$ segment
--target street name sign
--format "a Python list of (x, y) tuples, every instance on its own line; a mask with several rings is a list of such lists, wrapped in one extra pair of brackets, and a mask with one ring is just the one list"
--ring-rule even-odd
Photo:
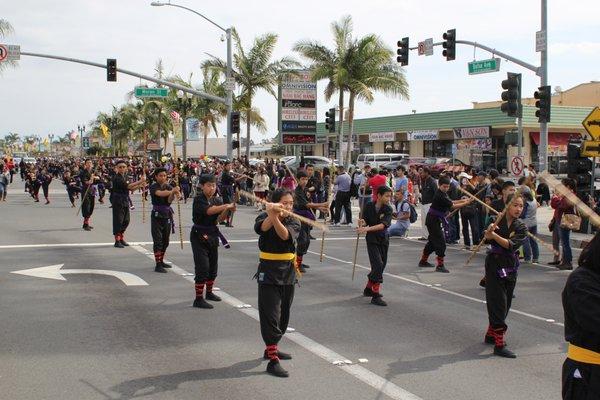
[(163, 98), (168, 96), (169, 88), (155, 88), (139, 87), (135, 87), (135, 97), (140, 98)]
[(581, 150), (581, 156), (584, 157), (600, 157), (600, 141), (591, 141), (587, 140), (583, 142), (583, 146)]
[(490, 59), (470, 62), (468, 64), (468, 71), (469, 75), (472, 75), (486, 73), (495, 72), (499, 71), (500, 65), (500, 58), (494, 58)]
[(591, 137), (596, 141), (600, 141), (600, 108), (596, 106), (589, 115), (584, 119), (582, 123), (584, 127)]

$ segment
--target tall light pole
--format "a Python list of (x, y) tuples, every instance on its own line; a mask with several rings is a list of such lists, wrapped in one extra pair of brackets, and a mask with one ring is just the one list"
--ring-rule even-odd
[(52, 143), (54, 136), (54, 134), (50, 134), (48, 135), (49, 139), (49, 152), (51, 156), (52, 154)]
[(231, 159), (233, 151), (232, 146), (232, 131), (231, 116), (232, 110), (233, 88), (231, 84), (229, 83), (232, 76), (232, 40), (231, 36), (232, 32), (232, 28), (224, 28), (199, 12), (181, 5), (174, 4), (169, 1), (167, 4), (160, 1), (153, 1), (150, 6), (171, 6), (183, 9), (191, 12), (201, 17), (224, 32), (226, 36), (227, 46), (227, 63), (226, 78), (227, 82), (226, 86), (227, 94), (227, 100), (226, 104), (227, 108), (227, 158)]
[(182, 111), (181, 115), (182, 119), (182, 159), (185, 164), (187, 161), (187, 130), (186, 121), (188, 109), (191, 108), (191, 103), (193, 95), (190, 93), (184, 93), (182, 89), (177, 91), (177, 96), (180, 110)]
[(83, 156), (83, 133), (85, 133), (86, 129), (84, 123), (82, 126), (78, 125), (77, 128), (79, 133), (80, 139), (80, 158), (84, 157)]
[[(540, 55), (540, 74), (539, 72), (541, 86), (547, 86), (547, 80), (548, 69), (547, 52), (547, 0), (541, 0), (541, 29), (542, 33), (545, 37), (545, 43)], [(548, 129), (547, 122), (542, 122), (540, 125), (540, 139), (538, 156), (539, 160), (539, 172), (548, 170), (547, 162), (548, 162), (547, 152), (548, 146)]]

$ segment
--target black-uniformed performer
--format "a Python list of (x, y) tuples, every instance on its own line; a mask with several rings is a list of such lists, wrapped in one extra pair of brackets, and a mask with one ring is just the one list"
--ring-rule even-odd
[(84, 165), (79, 174), (79, 179), (81, 186), (80, 190), (81, 194), (81, 211), (83, 219), (83, 224), (82, 228), (87, 231), (89, 231), (94, 228), (88, 224), (93, 213), (95, 204), (95, 189), (94, 184), (97, 179), (93, 174), (92, 168), (93, 166), (91, 159), (85, 159)]
[[(299, 170), (296, 175), (298, 185), (295, 189), (294, 194), (294, 212), (309, 219), (314, 220), (316, 219), (313, 210), (320, 210), (323, 212), (328, 212), (329, 208), (328, 209), (329, 204), (327, 202), (321, 203), (315, 203), (311, 201), (312, 193), (308, 191), (308, 187), (307, 186), (309, 179), (307, 172), (303, 170)], [(310, 243), (310, 232), (313, 228), (309, 225), (301, 222), (301, 228), (296, 251), (296, 262), (298, 270), (303, 273), (306, 272), (307, 265), (303, 264), (303, 257), (308, 251)]]
[(519, 263), (518, 250), (527, 236), (527, 227), (519, 218), (523, 210), (525, 200), (519, 195), (515, 194), (516, 198), (510, 202), (509, 208), (504, 216), (497, 224), (493, 223), (485, 230), (484, 235), (487, 243), (491, 245), (485, 260), (486, 298), (486, 304), (488, 313), (489, 325), (485, 337), (485, 343), (494, 344), (494, 354), (502, 357), (515, 358), (515, 354), (506, 348), (504, 337), (507, 330), (506, 318), (510, 309), (517, 278)]
[[(231, 172), (231, 164), (228, 160), (224, 164), (223, 170), (220, 177), (219, 192), (222, 198), (224, 204), (234, 203), (235, 185), (236, 181)], [(232, 227), (232, 216), (234, 211), (228, 211), (224, 220), (227, 227)]]
[[(218, 271), (218, 253), (219, 239), (226, 248), (230, 246), (219, 230), (217, 224), (226, 219), (230, 211), (235, 211), (236, 207), (235, 203), (224, 203), (222, 198), (215, 197), (216, 189), (216, 177), (211, 174), (203, 174), (198, 178), (201, 190), (194, 199), (193, 206), (193, 225), (190, 235), (190, 240), (193, 254), (195, 269), (195, 298), (193, 306), (198, 308), (213, 309), (212, 305), (205, 300), (220, 301), (220, 297), (213, 293), (213, 287)], [(203, 296), (206, 288), (205, 299)]]
[(450, 188), (450, 179), (446, 176), (440, 176), (438, 183), (438, 187), (434, 194), (432, 202), (426, 217), (426, 224), (429, 236), (418, 265), (420, 267), (434, 267), (428, 261), (429, 255), (435, 251), (437, 258), (436, 272), (449, 273), (449, 270), (444, 266), (444, 261), (446, 246), (446, 239), (449, 233), (449, 226), (446, 217), (449, 211), (454, 209), (463, 207), (471, 202), (471, 199), (451, 200), (447, 193)]
[(46, 168), (43, 168), (41, 172), (41, 180), (42, 178), (41, 184), (42, 190), (46, 201), (45, 204), (50, 204), (49, 195), (49, 187), (53, 179), (52, 173), (51, 175)]
[(564, 400), (585, 400), (600, 399), (600, 233), (596, 233), (594, 237), (583, 250), (578, 261), (579, 266), (569, 276), (562, 294), (562, 299), (565, 318), (565, 339), (569, 343), (567, 358), (563, 364), (562, 377), (562, 395)]
[(151, 220), (151, 232), (153, 240), (153, 249), (155, 261), (155, 272), (166, 273), (166, 269), (171, 267), (163, 262), (164, 256), (169, 243), (170, 235), (174, 230), (173, 210), (171, 204), (175, 197), (180, 195), (180, 189), (176, 186), (174, 188), (167, 184), (167, 172), (165, 168), (155, 168), (154, 173), (155, 182), (150, 187), (150, 194), (152, 203)]
[(294, 262), (297, 240), (300, 234), (300, 224), (297, 220), (285, 215), (281, 210), (289, 211), (293, 210), (294, 198), (291, 192), (281, 188), (275, 190), (271, 196), (272, 203), (266, 203), (266, 212), (262, 213), (256, 218), (254, 228), (259, 237), (259, 263), (256, 276), (258, 283), (258, 305), (261, 334), (266, 346), (263, 357), (270, 360), (267, 366), (267, 372), (278, 377), (288, 377), (288, 372), (281, 366), (279, 361), (291, 359), (291, 355), (279, 351), (278, 343), (286, 332), (290, 316), (290, 310), (294, 295), (294, 285), (296, 281), (296, 266)]
[(357, 229), (357, 233), (366, 233), (367, 250), (371, 267), (366, 286), (363, 292), (364, 296), (372, 296), (371, 303), (380, 306), (387, 306), (387, 303), (383, 300), (380, 292), (380, 288), (383, 281), (383, 272), (386, 266), (389, 244), (389, 238), (388, 229), (391, 224), (393, 211), (390, 205), (392, 195), (392, 191), (390, 187), (383, 185), (377, 189), (376, 195), (377, 199), (376, 202), (370, 202), (365, 205), (362, 212), (362, 218), (358, 222), (359, 225)]
[(130, 221), (129, 192), (141, 188), (146, 182), (145, 174), (142, 174), (141, 179), (135, 182), (130, 183), (127, 179), (127, 173), (128, 167), (126, 161), (118, 160), (115, 165), (117, 172), (112, 180), (112, 191), (110, 196), (110, 200), (112, 205), (112, 213), (113, 233), (115, 240), (114, 248), (123, 248), (129, 244), (124, 240), (124, 235)]
[(79, 188), (77, 184), (77, 181), (71, 175), (70, 171), (66, 170), (63, 176), (63, 182), (66, 188), (66, 189), (71, 206), (73, 209), (75, 206), (75, 194), (79, 192)]

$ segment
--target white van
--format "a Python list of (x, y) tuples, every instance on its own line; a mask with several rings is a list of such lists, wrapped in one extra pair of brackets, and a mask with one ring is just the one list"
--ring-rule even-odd
[(409, 158), (409, 154), (403, 153), (374, 153), (370, 154), (360, 154), (357, 159), (357, 168), (362, 169), (367, 162), (371, 167), (375, 168), (379, 168), (383, 164), (393, 161), (399, 161), (405, 158)]

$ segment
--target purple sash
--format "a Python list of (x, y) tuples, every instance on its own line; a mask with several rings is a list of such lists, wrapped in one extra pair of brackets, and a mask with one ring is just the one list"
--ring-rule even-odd
[(294, 209), (294, 213), (305, 217), (311, 220), (315, 221), (316, 219), (314, 214), (311, 210), (305, 209), (307, 210), (300, 210)]
[(449, 230), (449, 224), (447, 218), (446, 219), (447, 214), (431, 207), (430, 207), (428, 212), (428, 216), (430, 214), (439, 219), (442, 223), (443, 230), (444, 232), (445, 240), (448, 241), (450, 237)]
[(208, 235), (217, 235), (225, 248), (230, 248), (230, 246), (224, 235), (223, 235), (219, 229), (216, 225), (208, 226), (193, 224), (193, 228), (198, 230), (200, 233)]
[(174, 215), (174, 211), (171, 206), (167, 205), (155, 205), (153, 204), (152, 212), (153, 211), (167, 214), (172, 228), (170, 233), (175, 233), (175, 224), (173, 216)]
[(497, 269), (497, 273), (500, 278), (505, 278), (511, 273), (516, 273), (520, 265), (519, 259), (517, 251), (512, 252), (502, 247), (495, 242), (491, 243), (491, 248), (488, 252), (488, 254), (494, 254), (508, 257), (513, 259), (514, 266), (508, 266)]

